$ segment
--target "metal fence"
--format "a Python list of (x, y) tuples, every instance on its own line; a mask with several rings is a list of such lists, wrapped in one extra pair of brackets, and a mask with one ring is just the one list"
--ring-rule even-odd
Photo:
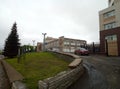
[(92, 42), (94, 43), (87, 44), (85, 48), (89, 50), (91, 54), (92, 53), (100, 53), (100, 44), (96, 42)]

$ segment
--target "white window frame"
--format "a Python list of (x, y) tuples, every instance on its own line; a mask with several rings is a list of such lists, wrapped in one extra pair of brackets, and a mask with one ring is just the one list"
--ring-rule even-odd
[(117, 35), (108, 35), (110, 36), (106, 36), (105, 39), (108, 41), (117, 41)]
[(108, 18), (114, 16), (115, 16), (115, 10), (111, 10), (113, 11), (110, 11), (106, 13), (103, 14), (104, 18)]
[(105, 24), (104, 27), (105, 30), (115, 28), (116, 26), (116, 22), (112, 22), (112, 23)]

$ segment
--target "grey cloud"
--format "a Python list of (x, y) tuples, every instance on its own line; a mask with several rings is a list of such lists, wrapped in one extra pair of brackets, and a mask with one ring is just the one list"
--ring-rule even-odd
[(98, 34), (99, 28), (99, 24), (98, 11), (106, 7), (107, 5), (107, 0), (106, 1), (104, 0), (0, 0), (0, 35), (1, 39), (0, 41), (0, 45), (1, 47), (4, 43), (4, 41), (7, 37), (9, 33), (13, 23), (16, 21), (18, 26), (18, 31), (21, 42), (23, 44), (31, 43), (33, 39), (37, 41), (42, 41), (43, 37), (41, 33), (46, 31), (48, 36), (57, 37), (61, 36), (70, 37), (87, 40), (88, 41), (99, 41), (99, 32)]

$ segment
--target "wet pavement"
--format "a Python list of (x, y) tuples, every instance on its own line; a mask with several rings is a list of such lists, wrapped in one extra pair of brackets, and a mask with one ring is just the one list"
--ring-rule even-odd
[(90, 56), (81, 56), (82, 59), (83, 57), (83, 64), (86, 69), (85, 74), (76, 82), (71, 86), (67, 89), (120, 89), (120, 83), (119, 85), (120, 81), (120, 57), (108, 57), (96, 55), (92, 56), (94, 55)]

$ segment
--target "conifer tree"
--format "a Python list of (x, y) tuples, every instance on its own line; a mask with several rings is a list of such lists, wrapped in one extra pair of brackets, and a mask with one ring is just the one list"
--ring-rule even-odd
[(16, 22), (15, 22), (12, 27), (11, 31), (8, 37), (5, 42), (4, 53), (3, 53), (6, 57), (11, 58), (12, 58), (18, 55), (18, 51), (20, 46), (19, 39), (19, 37), (17, 33), (17, 26)]

